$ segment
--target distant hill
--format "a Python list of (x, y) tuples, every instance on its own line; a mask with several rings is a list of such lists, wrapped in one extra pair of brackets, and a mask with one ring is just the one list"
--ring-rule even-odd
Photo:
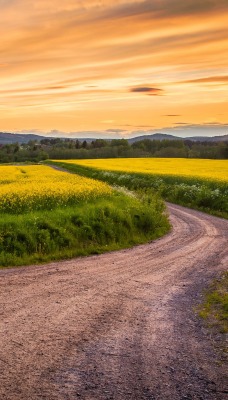
[(31, 140), (35, 140), (39, 141), (46, 138), (43, 136), (36, 135), (32, 134), (22, 134), (6, 133), (0, 132), (0, 144), (7, 144), (18, 143), (20, 144), (29, 142)]
[(193, 141), (197, 141), (204, 142), (204, 141), (211, 142), (224, 142), (228, 141), (228, 134), (226, 135), (211, 137), (191, 137), (185, 138), (185, 139)]
[(166, 134), (156, 133), (157, 134), (145, 135), (136, 137), (129, 139), (129, 143), (133, 143), (139, 141), (147, 139), (152, 140), (187, 140), (203, 142), (207, 141), (208, 142), (223, 142), (228, 141), (228, 135), (219, 136), (209, 137), (186, 137), (184, 138)]
[[(40, 141), (44, 139), (54, 139), (58, 138), (53, 136), (51, 137), (44, 136), (32, 134), (20, 134), (12, 133), (0, 132), (0, 144), (10, 144), (17, 143), (21, 144), (23, 143), (27, 143), (30, 141)], [(59, 139), (66, 139), (79, 140), (80, 142), (84, 141), (88, 141), (86, 142), (89, 143), (97, 139), (91, 138), (64, 137), (60, 137), (58, 136)]]
[[(197, 137), (189, 137), (183, 138), (172, 135), (160, 133), (156, 133), (149, 135), (144, 135), (132, 138), (128, 140), (130, 144), (139, 141), (147, 139), (152, 140), (188, 140), (202, 142), (223, 142), (228, 141), (228, 135), (209, 137), (205, 137), (201, 136)], [(5, 144), (20, 143), (18, 144), (26, 143), (30, 141), (39, 141), (43, 139), (53, 139), (56, 137), (49, 137), (32, 134), (20, 134), (12, 133), (0, 132), (0, 144)], [(94, 140), (97, 140), (94, 138), (83, 138), (71, 137), (72, 140), (86, 141), (89, 143)], [(63, 137), (60, 139), (65, 139), (68, 137)], [(107, 138), (106, 140), (111, 140)]]

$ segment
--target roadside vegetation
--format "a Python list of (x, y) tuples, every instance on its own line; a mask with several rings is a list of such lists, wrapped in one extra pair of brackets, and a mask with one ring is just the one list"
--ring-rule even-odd
[(207, 323), (210, 327), (214, 327), (222, 333), (228, 333), (228, 272), (226, 272), (221, 275), (221, 277), (213, 281), (209, 288), (205, 293), (204, 300), (199, 309), (199, 314)]
[(164, 205), (161, 199), (156, 195), (141, 193), (133, 196), (114, 189), (102, 182), (55, 170), (47, 166), (0, 166), (0, 266), (4, 267), (28, 264), (92, 254), (97, 254), (107, 251), (130, 247), (136, 244), (143, 243), (164, 235), (170, 228), (168, 219), (164, 212)]
[(112, 185), (123, 186), (131, 190), (144, 190), (156, 193), (164, 199), (171, 202), (206, 212), (224, 218), (228, 218), (228, 165), (227, 161), (221, 160), (199, 160), (177, 159), (111, 159), (109, 160), (75, 160), (47, 161), (50, 163), (58, 165), (72, 172), (89, 177), (101, 180)]

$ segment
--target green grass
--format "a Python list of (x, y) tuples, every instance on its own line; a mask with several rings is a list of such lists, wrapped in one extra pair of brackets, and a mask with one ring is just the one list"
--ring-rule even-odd
[(0, 214), (0, 267), (25, 265), (56, 260), (101, 253), (108, 251), (129, 247), (157, 238), (165, 234), (171, 228), (167, 217), (164, 213), (164, 204), (157, 196), (145, 195), (138, 197), (132, 197), (114, 190), (114, 195), (107, 198), (100, 198), (92, 201), (82, 202), (73, 206), (51, 210), (35, 211), (17, 215), (7, 214)]
[(47, 164), (54, 164), (62, 167), (69, 171), (96, 179), (99, 179), (113, 185), (123, 186), (131, 190), (147, 189), (152, 191), (160, 196), (167, 201), (206, 212), (210, 214), (228, 219), (228, 188), (226, 183), (199, 178), (167, 175), (155, 175), (140, 173), (128, 173), (108, 171), (104, 171), (97, 169), (80, 165), (54, 161), (48, 161)]
[(205, 299), (203, 303), (199, 308), (199, 314), (202, 318), (206, 320), (209, 326), (215, 327), (222, 333), (228, 333), (228, 272), (224, 272), (219, 279), (214, 280), (205, 294)]

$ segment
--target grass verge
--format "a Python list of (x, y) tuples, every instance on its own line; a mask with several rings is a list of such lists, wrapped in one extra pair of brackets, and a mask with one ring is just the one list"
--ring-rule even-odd
[(58, 208), (51, 210), (36, 211), (15, 215), (5, 213), (0, 215), (0, 267), (26, 265), (54, 260), (71, 258), (75, 256), (82, 256), (129, 247), (155, 239), (165, 234), (171, 228), (168, 219), (164, 212), (164, 204), (158, 196), (142, 195), (139, 199), (114, 190), (112, 197), (104, 198), (99, 198), (82, 202), (72, 206)]
[(208, 289), (205, 293), (205, 299), (203, 303), (199, 308), (199, 316), (206, 320), (209, 326), (214, 327), (222, 333), (228, 333), (228, 271), (223, 273), (219, 279), (214, 280)]

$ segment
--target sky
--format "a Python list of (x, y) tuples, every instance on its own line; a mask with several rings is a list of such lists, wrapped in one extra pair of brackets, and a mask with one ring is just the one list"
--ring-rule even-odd
[(179, 136), (210, 136), (228, 134), (228, 0), (28, 0), (0, 0), (0, 131), (10, 132), (37, 133), (55, 136), (106, 137), (128, 137), (158, 132), (172, 134)]

